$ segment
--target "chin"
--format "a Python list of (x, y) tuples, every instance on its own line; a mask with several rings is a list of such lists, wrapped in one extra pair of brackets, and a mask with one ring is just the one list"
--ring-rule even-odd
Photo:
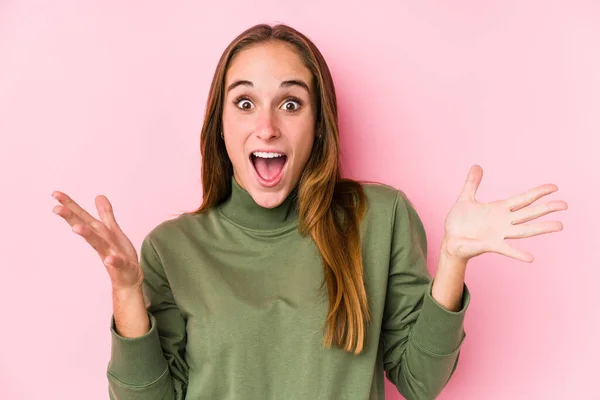
[(282, 185), (281, 188), (269, 188), (267, 189), (251, 185), (248, 192), (257, 204), (264, 208), (274, 208), (282, 204), (287, 197), (291, 192), (287, 185)]

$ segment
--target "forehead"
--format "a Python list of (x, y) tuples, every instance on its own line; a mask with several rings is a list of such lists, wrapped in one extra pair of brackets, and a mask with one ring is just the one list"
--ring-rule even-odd
[(233, 58), (228, 69), (225, 79), (226, 86), (237, 80), (247, 80), (251, 81), (256, 85), (269, 80), (279, 82), (293, 78), (305, 80), (307, 84), (310, 84), (312, 74), (304, 64), (292, 45), (278, 41), (265, 43), (253, 45), (243, 50)]

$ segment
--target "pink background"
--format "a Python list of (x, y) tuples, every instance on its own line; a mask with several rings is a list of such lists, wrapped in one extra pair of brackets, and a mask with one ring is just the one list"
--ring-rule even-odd
[[(568, 200), (571, 209), (561, 214), (565, 231), (516, 243), (537, 257), (530, 265), (489, 253), (471, 261), (467, 275), (472, 297), (460, 367), (439, 399), (599, 399), (600, 313), (597, 286), (600, 276), (598, 199), (600, 184), (600, 4), (593, 1), (339, 1), (228, 1), (202, 5), (197, 2), (95, 1), (40, 2), (0, 0), (0, 156), (2, 228), (2, 255), (0, 391), (1, 399), (107, 399), (106, 369), (109, 354), (111, 302), (108, 277), (97, 255), (52, 212), (51, 191), (62, 189), (95, 213), (93, 197), (102, 192), (113, 202), (118, 220), (138, 248), (144, 235), (159, 222), (200, 203), (199, 134), (208, 89), (217, 60), (227, 43), (244, 28), (259, 22), (285, 22), (308, 34), (322, 50), (335, 76), (340, 104), (344, 165), (349, 176), (388, 183), (404, 190), (412, 198), (427, 228), (430, 244), (430, 268), (434, 273), (444, 218), (459, 192), (470, 165), (478, 162), (485, 170), (478, 200), (486, 201), (509, 197), (541, 183), (555, 182), (561, 190), (549, 198)], [(388, 382), (388, 399), (401, 399)]]

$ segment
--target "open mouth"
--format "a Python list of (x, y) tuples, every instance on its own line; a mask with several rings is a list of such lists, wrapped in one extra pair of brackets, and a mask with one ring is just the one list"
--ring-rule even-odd
[(280, 180), (283, 175), (284, 168), (287, 163), (287, 157), (284, 153), (256, 151), (250, 154), (250, 159), (254, 167), (255, 173), (261, 185), (269, 187), (275, 186)]

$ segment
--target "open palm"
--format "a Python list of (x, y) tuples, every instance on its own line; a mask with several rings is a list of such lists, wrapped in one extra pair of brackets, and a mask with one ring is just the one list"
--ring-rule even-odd
[(524, 238), (562, 230), (562, 223), (558, 221), (548, 221), (526, 224), (528, 222), (555, 211), (566, 210), (568, 206), (566, 202), (558, 200), (532, 205), (537, 199), (559, 190), (555, 184), (544, 184), (531, 189), (523, 193), (504, 200), (499, 200), (486, 203), (481, 203), (475, 200), (475, 196), (482, 179), (483, 171), (479, 165), (475, 165), (471, 168), (460, 196), (448, 214), (445, 221), (445, 249), (450, 256), (465, 260), (487, 252), (493, 252), (527, 262), (532, 262), (534, 258), (530, 253), (517, 249), (509, 244), (505, 239), (511, 239)]
[(139, 265), (137, 252), (132, 243), (119, 226), (115, 218), (112, 205), (106, 196), (101, 195), (96, 197), (95, 202), (100, 218), (100, 220), (90, 214), (66, 194), (60, 191), (53, 191), (52, 196), (61, 204), (53, 207), (53, 212), (63, 218), (71, 227), (74, 232), (84, 238), (96, 251), (105, 265), (114, 289), (129, 289), (141, 286), (143, 279), (143, 274)]

